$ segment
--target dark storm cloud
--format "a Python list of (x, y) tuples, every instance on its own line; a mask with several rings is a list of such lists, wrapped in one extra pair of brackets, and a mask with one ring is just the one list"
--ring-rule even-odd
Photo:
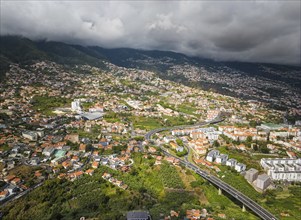
[(198, 56), (213, 58), (219, 60), (230, 60), (300, 64), (300, 1), (177, 1), (154, 2), (146, 1), (119, 1), (18, 1), (1, 0), (1, 35), (10, 34), (22, 35), (34, 39), (43, 39), (90, 45), (97, 45), (108, 48), (125, 47), (148, 49), (170, 50)]

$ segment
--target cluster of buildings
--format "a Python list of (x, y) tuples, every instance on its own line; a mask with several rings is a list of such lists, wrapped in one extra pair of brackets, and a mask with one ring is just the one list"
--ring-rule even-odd
[(294, 182), (300, 182), (301, 180), (301, 158), (298, 159), (284, 158), (271, 159), (267, 158), (262, 158), (260, 162), (261, 165), (265, 171), (266, 171), (268, 176), (273, 180), (287, 181)]
[[(193, 65), (174, 65), (167, 73), (173, 76), (176, 74), (186, 78), (188, 81), (201, 82), (207, 82), (219, 84), (226, 84), (227, 86), (221, 88), (222, 91), (227, 92), (229, 91), (237, 96), (245, 96), (246, 94), (253, 99), (260, 100), (264, 102), (280, 105), (294, 106), (293, 109), (298, 110), (298, 106), (301, 106), (300, 99), (301, 101), (300, 94), (289, 84), (285, 85), (280, 81), (268, 79), (263, 77), (259, 79), (258, 77), (250, 76), (239, 70), (228, 67), (221, 67), (212, 71), (209, 70), (203, 67), (197, 67)], [(281, 75), (283, 72), (267, 67), (263, 67), (265, 72), (268, 74), (277, 74)], [(284, 73), (288, 77), (295, 78), (300, 71), (288, 71)], [(252, 86), (250, 86), (250, 82), (252, 82)], [(278, 92), (270, 92), (272, 91), (280, 91)], [(284, 91), (286, 92), (279, 92)]]
[(4, 185), (0, 187), (0, 202), (4, 201), (10, 197), (14, 196), (15, 195), (19, 192), (26, 190), (27, 188), (24, 184), (23, 186), (24, 181), (22, 181), (22, 179), (14, 175), (8, 175), (3, 178), (4, 184)]
[(214, 109), (216, 110), (208, 110), (207, 113), (206, 121), (211, 121), (217, 118), (218, 118), (218, 117), (220, 114), (221, 113), (219, 109)]
[[(209, 149), (214, 141), (218, 139), (221, 132), (216, 130), (214, 127), (205, 127), (201, 128), (194, 128), (180, 129), (172, 130), (171, 133), (174, 136), (186, 136), (187, 138), (183, 137), (182, 139), (184, 140), (188, 147), (192, 149), (196, 158), (198, 158), (202, 155), (206, 154), (208, 149)], [(173, 140), (173, 137), (164, 137), (164, 140), (167, 141)]]
[(262, 139), (261, 134), (258, 134), (257, 136), (257, 129), (255, 128), (248, 128), (246, 127), (242, 128), (232, 125), (230, 126), (220, 126), (219, 125), (218, 130), (222, 132), (222, 134), (233, 140), (238, 141), (246, 141), (248, 137), (251, 137), (253, 141), (254, 140), (267, 140), (267, 133), (263, 133), (262, 135), (265, 135)]
[[(108, 166), (113, 169), (119, 169), (126, 172), (129, 168), (131, 152), (138, 152), (141, 146), (133, 140), (129, 140), (131, 130), (142, 136), (146, 131), (131, 127), (129, 122), (120, 118), (116, 121), (103, 118), (104, 111), (111, 113), (125, 113), (131, 116), (137, 116), (161, 118), (165, 116), (184, 116), (185, 119), (212, 120), (219, 116), (221, 110), (228, 112), (240, 110), (236, 112), (242, 120), (246, 120), (245, 115), (250, 114), (263, 120), (265, 115), (275, 115), (280, 113), (263, 107), (261, 112), (256, 112), (256, 106), (252, 104), (252, 108), (241, 104), (241, 100), (185, 86), (158, 78), (154, 73), (140, 70), (123, 68), (107, 63), (110, 72), (102, 72), (95, 68), (87, 66), (79, 67), (79, 71), (90, 71), (94, 74), (84, 74), (76, 73), (52, 62), (41, 62), (30, 66), (28, 71), (14, 64), (8, 73), (6, 82), (0, 82), (0, 113), (5, 115), (9, 120), (0, 119), (0, 158), (4, 168), (0, 177), (6, 182), (6, 186), (0, 189), (0, 198), (6, 198), (24, 188), (24, 181), (17, 177), (12, 178), (8, 171), (20, 165), (38, 167), (45, 172), (36, 175), (44, 175), (50, 178), (55, 177), (75, 180), (84, 175), (93, 175), (94, 171), (100, 164)], [(232, 126), (220, 126), (218, 132), (214, 127), (195, 129), (184, 129), (171, 131), (173, 136), (188, 136), (186, 144), (194, 150), (197, 155), (206, 154), (209, 146), (223, 134), (234, 140), (246, 140), (250, 135), (255, 140), (271, 140), (289, 148), (301, 151), (300, 142), (300, 129), (294, 128), (274, 128), (261, 126), (261, 128), (239, 128)], [(67, 100), (69, 110), (57, 115), (48, 114), (35, 107), (34, 96), (47, 97), (55, 97)], [(267, 162), (271, 165), (268, 169), (272, 179), (300, 178), (297, 173), (298, 165)], [(209, 161), (233, 167), (239, 172), (245, 170), (245, 165), (240, 163), (217, 151), (210, 151), (205, 158)], [(102, 150), (111, 150), (120, 143), (113, 135), (127, 139), (121, 144), (127, 144), (127, 148), (121, 157), (99, 155)], [(195, 110), (192, 115), (174, 110), (184, 103), (193, 105)], [(93, 128), (97, 130), (99, 137), (93, 139), (88, 137)], [(113, 177), (106, 176), (110, 181), (119, 186), (125, 186)], [(176, 165), (180, 162), (172, 157), (164, 158), (171, 163)], [(161, 164), (162, 157), (156, 155), (156, 164)], [(189, 215), (197, 217), (200, 213), (192, 210)], [(162, 100), (174, 109), (165, 107), (160, 104)], [(84, 102), (88, 101), (93, 106), (84, 108)], [(173, 139), (173, 146), (180, 152), (180, 148)], [(149, 153), (155, 152), (154, 148), (150, 148)], [(126, 85), (125, 81), (129, 82), (130, 86)]]
[(203, 128), (194, 128), (182, 129), (172, 130), (171, 133), (174, 136), (188, 136), (193, 139), (195, 140), (201, 138), (205, 138), (212, 142), (212, 141), (217, 140), (221, 132), (217, 131), (214, 127), (205, 127)]
[(112, 175), (108, 173), (104, 173), (102, 176), (102, 178), (108, 181), (114, 185), (125, 190), (128, 188), (128, 185), (124, 184), (123, 181), (121, 181), (113, 177), (112, 176)]
[(251, 138), (251, 141), (270, 141), (275, 144), (279, 145), (289, 150), (290, 149), (294, 150), (301, 153), (301, 129), (297, 127), (294, 127), (282, 124), (265, 123), (255, 128), (249, 127), (239, 127), (232, 125), (226, 126), (219, 126), (218, 129), (222, 134), (233, 140), (238, 141), (245, 141), (249, 138)]
[(120, 170), (124, 172), (126, 172), (130, 170), (130, 168), (134, 162), (129, 156), (130, 155), (121, 155), (119, 156), (115, 154), (106, 156), (105, 155), (95, 158), (95, 161), (99, 162), (101, 165), (110, 167), (112, 169), (116, 170)]
[(217, 150), (213, 150), (209, 152), (208, 153), (206, 156), (206, 160), (212, 163), (213, 162), (231, 167), (232, 167), (238, 172), (242, 172), (246, 170), (246, 165), (242, 163), (238, 163), (235, 159), (231, 158), (232, 159), (228, 159), (228, 155), (224, 154), (219, 154), (221, 153)]

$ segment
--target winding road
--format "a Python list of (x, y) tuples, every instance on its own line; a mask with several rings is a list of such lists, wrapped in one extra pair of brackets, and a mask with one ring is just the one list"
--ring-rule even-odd
[[(196, 173), (214, 185), (227, 193), (237, 200), (241, 202), (244, 206), (248, 208), (256, 214), (256, 215), (265, 220), (276, 220), (277, 218), (272, 214), (257, 203), (248, 197), (243, 194), (239, 191), (223, 181), (216, 177), (207, 173), (206, 171), (202, 170), (197, 166), (193, 164), (186, 160), (181, 159), (167, 152), (165, 149), (161, 148), (164, 154), (170, 157), (174, 157), (178, 159), (180, 162), (182, 164)], [(180, 126), (161, 128), (155, 129), (150, 131), (145, 135), (145, 139), (149, 141), (151, 141), (151, 137), (155, 134), (164, 131), (176, 129), (180, 129), (197, 127), (202, 126), (209, 124), (214, 124), (219, 122), (223, 120), (219, 118), (212, 121), (199, 123), (195, 125)]]

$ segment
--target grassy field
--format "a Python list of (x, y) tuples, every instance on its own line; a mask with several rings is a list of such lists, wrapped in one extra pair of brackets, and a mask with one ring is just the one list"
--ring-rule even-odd
[(131, 119), (133, 123), (133, 125), (135, 129), (139, 128), (140, 129), (149, 131), (150, 130), (157, 128), (162, 127), (164, 126), (160, 119), (156, 118), (149, 117), (137, 116), (132, 116)]
[[(300, 185), (298, 186), (292, 186), (288, 187), (280, 188), (276, 190), (270, 191), (266, 193), (265, 199), (261, 200), (261, 204), (273, 213), (275, 213), (278, 218), (279, 216), (279, 219), (288, 220), (294, 220), (301, 219), (301, 187)], [(280, 213), (286, 214), (289, 216), (281, 216)]]
[(44, 96), (35, 96), (32, 101), (33, 101), (33, 109), (34, 109), (43, 114), (48, 115), (54, 115), (53, 110), (58, 107), (63, 107), (70, 106), (71, 104), (71, 100), (64, 98), (60, 97)]
[(199, 110), (190, 104), (192, 103), (182, 103), (182, 104), (177, 106), (176, 109), (176, 110), (187, 114), (194, 115), (198, 115), (194, 113), (196, 112), (195, 111)]

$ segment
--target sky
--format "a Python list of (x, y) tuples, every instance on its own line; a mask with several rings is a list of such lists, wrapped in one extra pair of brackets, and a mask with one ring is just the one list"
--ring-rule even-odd
[(1, 6), (0, 35), (20, 35), (35, 40), (61, 41), (68, 43), (109, 48), (129, 47), (127, 48), (165, 50), (179, 52), (188, 55), (223, 60), (288, 64), (301, 64), (301, 17), (301, 0), (295, 0), (252, 0), (236, 1), (232, 0), (190, 1), (107, 1), (86, 1), (82, 0), (54, 1), (1, 0)]

